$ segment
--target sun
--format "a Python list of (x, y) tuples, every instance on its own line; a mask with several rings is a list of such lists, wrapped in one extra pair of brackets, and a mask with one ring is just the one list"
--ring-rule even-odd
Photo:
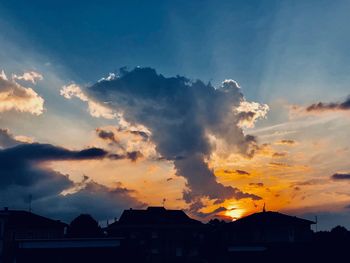
[(241, 218), (245, 211), (244, 209), (232, 208), (228, 208), (226, 212), (225, 211), (225, 215), (233, 219), (231, 220), (234, 221), (240, 218)]

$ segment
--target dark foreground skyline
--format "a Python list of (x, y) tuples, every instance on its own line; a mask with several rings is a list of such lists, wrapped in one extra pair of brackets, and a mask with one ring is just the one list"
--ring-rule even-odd
[(278, 262), (282, 260), (288, 262), (315, 260), (326, 262), (331, 259), (339, 259), (347, 254), (347, 247), (350, 243), (350, 232), (338, 225), (329, 232), (313, 232), (310, 227), (315, 222), (276, 212), (264, 211), (247, 216), (234, 222), (227, 223), (216, 219), (204, 224), (189, 217), (181, 210), (168, 210), (163, 207), (149, 207), (145, 209), (129, 209), (124, 211), (119, 219), (111, 223), (107, 227), (101, 228), (96, 220), (87, 214), (82, 214), (76, 217), (69, 225), (65, 223), (40, 216), (27, 211), (13, 210), (6, 208), (0, 212), (0, 221), (2, 228), (0, 239), (1, 243), (0, 260), (5, 263), (20, 262), (74, 262), (78, 261), (90, 262), (115, 260), (133, 262), (229, 262), (233, 260), (243, 260), (247, 262), (255, 262), (263, 257), (270, 262)]
[(348, 45), (350, 37), (349, 16), (350, 2), (345, 0), (296, 0), (172, 1), (113, 1), (109, 0), (93, 1), (19, 1), (0, 1), (0, 206), (25, 211), (30, 205), (36, 213), (69, 222), (80, 213), (90, 213), (100, 223), (120, 216), (126, 206), (140, 209), (161, 205), (174, 210), (183, 210), (192, 218), (205, 222), (218, 218), (232, 221), (260, 211), (265, 203), (267, 209), (312, 220), (318, 217), (318, 230), (330, 230), (338, 224), (350, 228), (349, 158), (350, 110), (349, 90), (350, 56)]

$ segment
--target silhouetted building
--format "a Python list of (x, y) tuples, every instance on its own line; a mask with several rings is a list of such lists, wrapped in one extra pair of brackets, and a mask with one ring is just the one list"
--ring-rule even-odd
[(149, 262), (181, 262), (192, 261), (200, 255), (205, 242), (205, 232), (206, 226), (200, 222), (189, 217), (182, 210), (168, 210), (163, 207), (149, 207), (145, 210), (125, 210), (121, 216), (120, 220), (108, 226), (106, 230), (109, 236), (124, 237), (127, 241), (129, 246), (136, 250), (140, 259)]
[(69, 226), (67, 232), (67, 237), (70, 238), (99, 238), (103, 237), (103, 233), (101, 228), (98, 223), (91, 215), (87, 214), (81, 214), (72, 221)]
[(307, 242), (312, 241), (312, 234), (311, 225), (316, 223), (309, 220), (303, 219), (293, 216), (286, 215), (281, 213), (269, 211), (263, 212), (253, 214), (242, 218), (228, 224), (228, 228), (230, 229), (230, 240), (234, 242), (245, 243), (284, 243)]
[(21, 239), (45, 239), (62, 238), (65, 232), (66, 224), (59, 221), (54, 220), (41, 216), (35, 214), (30, 212), (18, 210), (10, 210), (6, 208), (0, 211), (0, 251), (1, 261), (6, 261), (5, 258), (10, 257), (13, 252), (15, 241)]

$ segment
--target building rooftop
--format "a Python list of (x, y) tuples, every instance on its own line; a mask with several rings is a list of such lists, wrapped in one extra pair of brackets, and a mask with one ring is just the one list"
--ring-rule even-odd
[(120, 218), (120, 220), (112, 224), (125, 225), (147, 225), (151, 224), (160, 225), (184, 225), (182, 224), (191, 225), (198, 225), (202, 223), (189, 217), (181, 210), (169, 210), (162, 207), (149, 207), (145, 210), (135, 210), (137, 209), (124, 210)]
[(229, 224), (237, 226), (244, 225), (259, 225), (263, 224), (276, 225), (308, 225), (315, 224), (315, 222), (293, 216), (286, 215), (278, 212), (268, 211), (262, 211), (264, 212), (255, 213), (237, 220)]
[(33, 213), (28, 211), (18, 210), (10, 210), (6, 208), (4, 210), (0, 210), (0, 218), (6, 218), (8, 227), (13, 228), (45, 228), (54, 227), (61, 228), (66, 226), (68, 225), (58, 220), (53, 220)]

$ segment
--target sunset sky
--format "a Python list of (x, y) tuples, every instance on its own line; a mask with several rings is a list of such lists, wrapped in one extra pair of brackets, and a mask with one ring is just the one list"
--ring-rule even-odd
[(339, 224), (350, 228), (350, 96), (349, 1), (188, 1), (79, 1), (18, 1), (0, 1), (0, 206), (15, 209), (28, 209), (30, 201), (34, 212), (69, 222), (80, 213), (89, 213), (102, 223), (119, 217), (123, 209), (165, 205), (168, 209), (183, 209), (191, 216), (204, 222), (216, 217), (232, 220), (262, 210), (265, 202), (267, 210), (278, 211), (314, 220), (317, 215), (319, 229), (328, 229)]

